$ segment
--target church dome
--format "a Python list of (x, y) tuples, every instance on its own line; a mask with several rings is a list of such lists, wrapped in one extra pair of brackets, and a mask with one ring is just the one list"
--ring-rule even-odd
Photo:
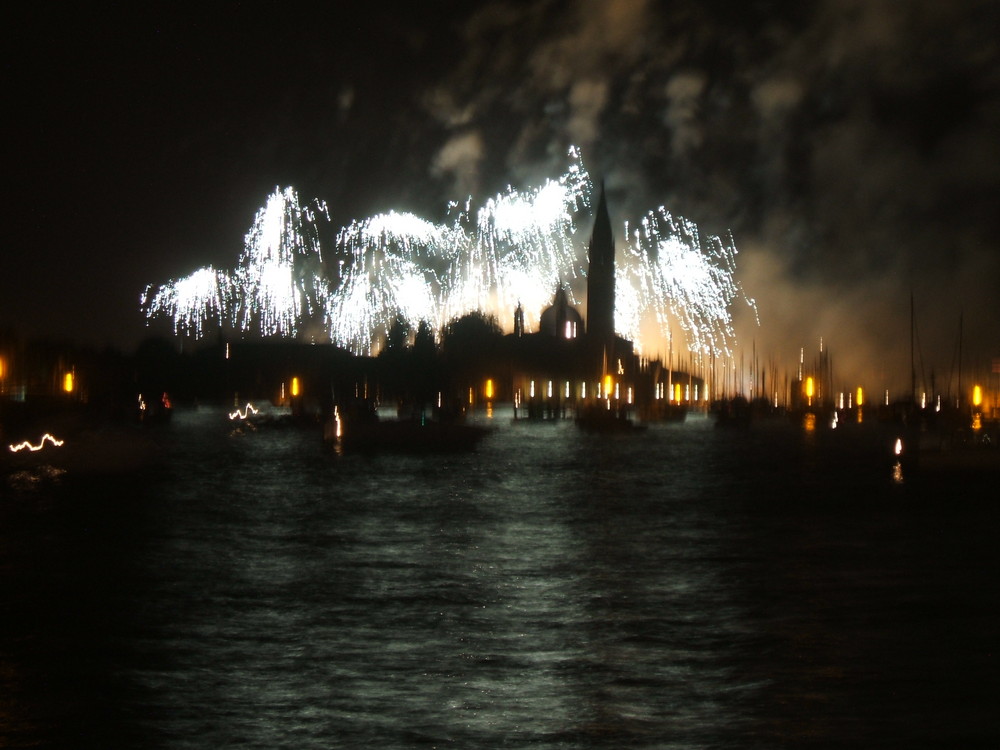
[(540, 319), (540, 332), (555, 337), (569, 339), (575, 338), (584, 332), (584, 325), (582, 317), (576, 309), (569, 304), (565, 289), (560, 284), (555, 294), (552, 305), (542, 311)]

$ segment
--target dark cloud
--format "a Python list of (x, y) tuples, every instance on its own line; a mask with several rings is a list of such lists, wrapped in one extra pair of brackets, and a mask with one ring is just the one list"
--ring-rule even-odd
[[(502, 153), (507, 169), (496, 173), (526, 178), (555, 169), (567, 141), (581, 145), (591, 171), (607, 180), (619, 217), (634, 221), (661, 203), (714, 232), (732, 231), (740, 248), (744, 286), (761, 304), (761, 328), (744, 326), (743, 337), (788, 359), (801, 346), (816, 348), (822, 336), (859, 375), (875, 360), (908, 377), (908, 295), (916, 294), (929, 357), (948, 367), (961, 311), (981, 361), (1000, 350), (997, 247), (998, 142), (996, 4), (981, 2), (869, 2), (838, 0), (822, 3), (747, 3), (735, 15), (729, 3), (579, 3), (489, 4), (466, 22), (463, 61), (437, 85), (437, 95), (465, 114), (453, 137), (462, 140), (479, 131), (486, 147), (477, 151), (475, 169), (496, 169)], [(514, 110), (502, 133), (492, 130), (500, 112)], [(877, 377), (898, 387), (891, 371)]]

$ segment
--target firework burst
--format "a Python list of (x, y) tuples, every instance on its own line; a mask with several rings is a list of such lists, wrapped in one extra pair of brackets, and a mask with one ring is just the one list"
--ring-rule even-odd
[[(343, 226), (325, 260), (320, 245), (319, 219), (330, 220), (323, 202), (302, 207), (293, 188), (274, 191), (248, 231), (236, 270), (231, 274), (208, 267), (155, 289), (148, 287), (140, 300), (148, 318), (171, 317), (175, 333), (200, 337), (208, 326), (231, 326), (242, 333), (269, 336), (293, 336), (321, 327), (333, 343), (359, 354), (373, 353), (394, 321), (401, 318), (413, 329), (423, 320), (437, 333), (453, 318), (478, 309), (495, 315), (506, 328), (518, 303), (526, 312), (530, 330), (556, 286), (585, 276), (585, 258), (576, 241), (577, 217), (589, 212), (592, 183), (576, 149), (569, 150), (570, 166), (563, 176), (523, 192), (510, 187), (472, 212), (470, 203), (450, 205), (450, 223), (434, 223), (408, 213), (391, 211)], [(628, 239), (619, 256), (616, 273), (617, 331), (639, 343), (639, 325), (651, 317), (667, 337), (672, 319), (680, 325), (693, 351), (729, 354), (734, 339), (729, 307), (740, 291), (734, 279), (736, 249), (731, 239), (712, 237), (703, 242), (694, 223), (672, 216), (663, 208), (648, 214)]]

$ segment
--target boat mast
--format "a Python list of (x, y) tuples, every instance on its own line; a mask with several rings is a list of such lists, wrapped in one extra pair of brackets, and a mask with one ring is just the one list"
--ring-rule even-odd
[(957, 405), (960, 410), (962, 403), (962, 355), (963, 333), (963, 313), (960, 311), (959, 332), (958, 361), (958, 398)]
[(911, 400), (914, 405), (917, 403), (916, 394), (916, 378), (914, 352), (914, 330), (915, 326), (914, 313), (914, 297), (911, 290), (910, 301), (910, 341), (911, 387)]

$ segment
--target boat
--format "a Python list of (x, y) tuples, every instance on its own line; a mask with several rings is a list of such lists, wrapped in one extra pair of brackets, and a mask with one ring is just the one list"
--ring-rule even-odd
[(331, 419), (324, 425), (324, 440), (334, 445), (339, 451), (360, 452), (375, 452), (382, 451), (415, 453), (465, 451), (474, 450), (484, 438), (492, 432), (491, 428), (467, 423), (460, 420), (431, 419), (421, 415), (400, 419), (383, 419), (371, 411), (343, 413), (339, 407), (335, 407)]
[(712, 406), (716, 426), (725, 428), (729, 427), (744, 428), (750, 425), (752, 418), (752, 412), (750, 404), (744, 396), (737, 396), (733, 398), (714, 402)]
[(641, 432), (648, 429), (648, 425), (641, 423), (636, 423), (625, 410), (608, 409), (598, 405), (584, 409), (578, 412), (575, 421), (577, 426), (581, 429), (588, 432), (607, 434)]

